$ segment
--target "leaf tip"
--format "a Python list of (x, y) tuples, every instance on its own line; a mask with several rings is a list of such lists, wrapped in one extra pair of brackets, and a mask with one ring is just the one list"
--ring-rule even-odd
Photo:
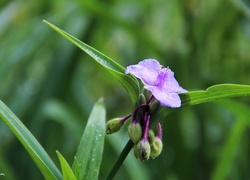
[(41, 20), (48, 25), (51, 26), (52, 26), (52, 24), (46, 20), (45, 19)]
[(104, 98), (102, 97), (98, 99), (99, 104), (100, 103), (103, 103), (104, 102)]
[(60, 152), (57, 150), (55, 151), (57, 155), (60, 155)]

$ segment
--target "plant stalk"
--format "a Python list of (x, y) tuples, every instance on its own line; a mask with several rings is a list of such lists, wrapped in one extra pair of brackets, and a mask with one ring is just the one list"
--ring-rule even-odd
[(107, 180), (112, 180), (118, 171), (125, 159), (129, 153), (133, 146), (133, 142), (130, 140), (129, 140), (123, 150), (119, 157), (115, 163), (113, 167), (109, 173), (106, 179)]

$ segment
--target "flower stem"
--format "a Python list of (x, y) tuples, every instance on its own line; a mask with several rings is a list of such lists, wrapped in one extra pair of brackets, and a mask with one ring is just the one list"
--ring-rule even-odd
[(129, 114), (123, 118), (122, 118), (121, 122), (122, 121), (123, 123), (132, 116), (132, 114)]
[(147, 139), (149, 126), (150, 118), (150, 117), (148, 113), (145, 113), (145, 125), (143, 137), (141, 138), (146, 139)]
[(138, 111), (143, 108), (148, 107), (148, 105), (146, 104), (142, 104), (136, 108), (133, 114), (132, 121), (136, 120), (137, 118), (136, 119)]
[(148, 100), (146, 104), (148, 105), (154, 101), (155, 98), (152, 94), (149, 100)]
[(160, 123), (157, 124), (158, 131), (157, 138), (158, 136), (161, 140), (162, 138), (162, 128)]
[(115, 163), (113, 167), (109, 173), (106, 179), (107, 180), (112, 180), (121, 166), (123, 162), (129, 153), (132, 148), (134, 143), (130, 140), (129, 139), (128, 143), (127, 143), (119, 157)]

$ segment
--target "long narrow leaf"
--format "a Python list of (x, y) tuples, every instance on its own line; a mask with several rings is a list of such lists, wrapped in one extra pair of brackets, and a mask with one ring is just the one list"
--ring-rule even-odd
[[(197, 105), (200, 104), (210, 102), (221, 99), (226, 98), (236, 97), (243, 96), (250, 96), (250, 85), (227, 84), (218, 84), (220, 85), (215, 85), (208, 88), (204, 91), (192, 91), (182, 94), (180, 94), (182, 105), (181, 107)], [(177, 110), (172, 108), (161, 107), (160, 112), (161, 110), (161, 116), (165, 116)]]
[(73, 168), (74, 174), (77, 180), (81, 179), (80, 178), (79, 176), (80, 174), (79, 169), (79, 165), (78, 161), (76, 157), (74, 157), (73, 166)]
[(195, 105), (203, 103), (209, 102), (220, 99), (225, 98), (235, 97), (244, 96), (249, 96), (250, 94), (250, 85), (246, 85), (230, 84), (218, 84), (220, 85), (215, 85), (208, 88), (207, 89), (206, 91), (194, 91), (187, 93), (181, 95), (182, 102), (182, 106), (188, 106)]
[(76, 178), (71, 168), (65, 159), (60, 153), (59, 151), (56, 151), (58, 157), (60, 162), (63, 175), (63, 179), (66, 180), (76, 180)]
[(19, 140), (30, 155), (40, 170), (43, 175), (45, 179), (49, 179), (54, 180), (52, 179), (58, 180), (62, 179), (62, 175), (61, 174), (48, 155), (44, 149), (30, 132), (24, 125), (15, 115), (1, 100), (0, 102), (0, 116), (2, 119), (7, 125)]
[(104, 147), (105, 124), (105, 120), (106, 112), (104, 107), (103, 100), (99, 100), (95, 105), (91, 113), (87, 124), (81, 140), (77, 151), (76, 156), (78, 162), (79, 168), (79, 179), (90, 180), (94, 180), (98, 178), (100, 165), (101, 163), (102, 155)]
[(43, 20), (44, 22), (57, 32), (81, 49), (95, 60), (109, 71), (110, 71), (112, 75), (114, 75), (125, 88), (128, 92), (134, 104), (136, 102), (138, 97), (139, 91), (139, 84), (136, 78), (131, 75), (128, 75), (124, 74), (125, 70), (125, 68), (120, 65), (116, 62), (102, 53), (90, 46), (84, 43), (61, 29), (50, 23), (45, 20)]

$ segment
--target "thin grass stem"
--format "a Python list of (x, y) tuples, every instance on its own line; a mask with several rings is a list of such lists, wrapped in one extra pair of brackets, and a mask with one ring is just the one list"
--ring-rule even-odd
[(133, 146), (133, 142), (130, 140), (129, 140), (123, 150), (119, 157), (115, 163), (113, 167), (109, 173), (106, 179), (108, 180), (112, 180), (118, 171), (125, 159), (129, 153)]

